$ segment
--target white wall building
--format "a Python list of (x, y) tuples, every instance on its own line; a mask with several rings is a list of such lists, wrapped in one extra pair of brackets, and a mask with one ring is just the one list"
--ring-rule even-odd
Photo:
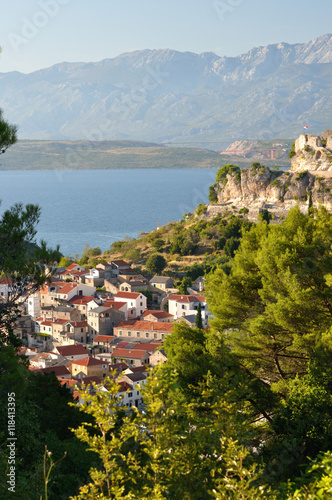
[(135, 292), (118, 292), (114, 297), (114, 301), (119, 302), (127, 302), (127, 307), (128, 319), (133, 319), (138, 318), (144, 313), (147, 308), (147, 299), (143, 294)]

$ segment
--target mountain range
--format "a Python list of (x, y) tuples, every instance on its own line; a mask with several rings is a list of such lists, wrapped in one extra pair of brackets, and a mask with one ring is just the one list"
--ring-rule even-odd
[(331, 128), (332, 94), (332, 34), (326, 34), (307, 43), (292, 44), (282, 43), (255, 48), (237, 57), (221, 57), (212, 52), (199, 54), (169, 50), (143, 50), (126, 53), (114, 58), (94, 63), (62, 63), (27, 74), (16, 72), (0, 73), (0, 105), (9, 121), (19, 126), (19, 139), (94, 140), (134, 140), (197, 146), (209, 149), (222, 149), (235, 140), (252, 139), (296, 138), (306, 124), (310, 133), (319, 134), (322, 130)]

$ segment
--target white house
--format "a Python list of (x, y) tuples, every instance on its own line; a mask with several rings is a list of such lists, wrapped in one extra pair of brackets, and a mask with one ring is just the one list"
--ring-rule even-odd
[(146, 297), (142, 294), (137, 292), (118, 292), (114, 297), (114, 301), (119, 302), (127, 302), (128, 319), (132, 319), (139, 318), (144, 312), (147, 308), (147, 301)]
[(174, 294), (169, 297), (168, 303), (169, 307), (169, 313), (173, 315), (177, 319), (185, 316), (192, 315), (196, 315), (197, 313), (198, 304), (200, 303), (201, 307), (201, 313), (203, 324), (207, 322), (207, 304), (204, 296), (198, 295), (184, 295)]
[(0, 281), (0, 297), (3, 298), (8, 298), (13, 289), (12, 282), (11, 278), (1, 278)]
[(65, 301), (67, 302), (75, 296), (77, 295), (82, 296), (92, 296), (96, 293), (96, 288), (84, 284), (72, 283), (66, 283), (63, 287), (56, 291), (56, 298), (59, 300)]
[(34, 319), (40, 317), (40, 299), (39, 294), (36, 293), (28, 297), (27, 304), (27, 311), (30, 316)]

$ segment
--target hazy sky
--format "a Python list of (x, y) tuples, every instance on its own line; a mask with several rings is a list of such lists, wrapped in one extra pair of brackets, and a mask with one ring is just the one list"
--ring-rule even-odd
[(203, 52), (212, 51), (220, 55), (234, 56), (245, 52), (256, 46), (284, 41), (289, 43), (306, 42), (318, 36), (331, 32), (332, 4), (330, 0), (235, 0), (37, 0), (14, 0), (5, 2), (1, 10), (0, 43), (3, 49), (0, 59), (0, 72), (19, 71), (26, 73), (61, 62), (96, 61), (114, 57), (124, 52), (142, 49), (170, 48), (181, 51)]

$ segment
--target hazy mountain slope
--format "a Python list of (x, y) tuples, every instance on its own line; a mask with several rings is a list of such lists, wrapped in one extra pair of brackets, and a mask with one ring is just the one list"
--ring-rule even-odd
[(212, 53), (195, 54), (190, 52), (181, 53), (169, 49), (136, 51), (96, 63), (62, 63), (27, 75), (15, 72), (0, 75), (0, 105), (5, 111), (7, 119), (18, 124), (20, 138), (43, 139), (129, 139), (160, 142), (199, 143), (220, 142), (211, 146), (221, 149), (224, 142), (244, 138), (297, 137), (304, 124), (309, 124), (311, 133), (319, 133), (330, 126), (332, 103), (332, 35), (325, 35), (307, 43), (291, 45), (283, 43), (256, 48), (237, 57), (220, 57)]

